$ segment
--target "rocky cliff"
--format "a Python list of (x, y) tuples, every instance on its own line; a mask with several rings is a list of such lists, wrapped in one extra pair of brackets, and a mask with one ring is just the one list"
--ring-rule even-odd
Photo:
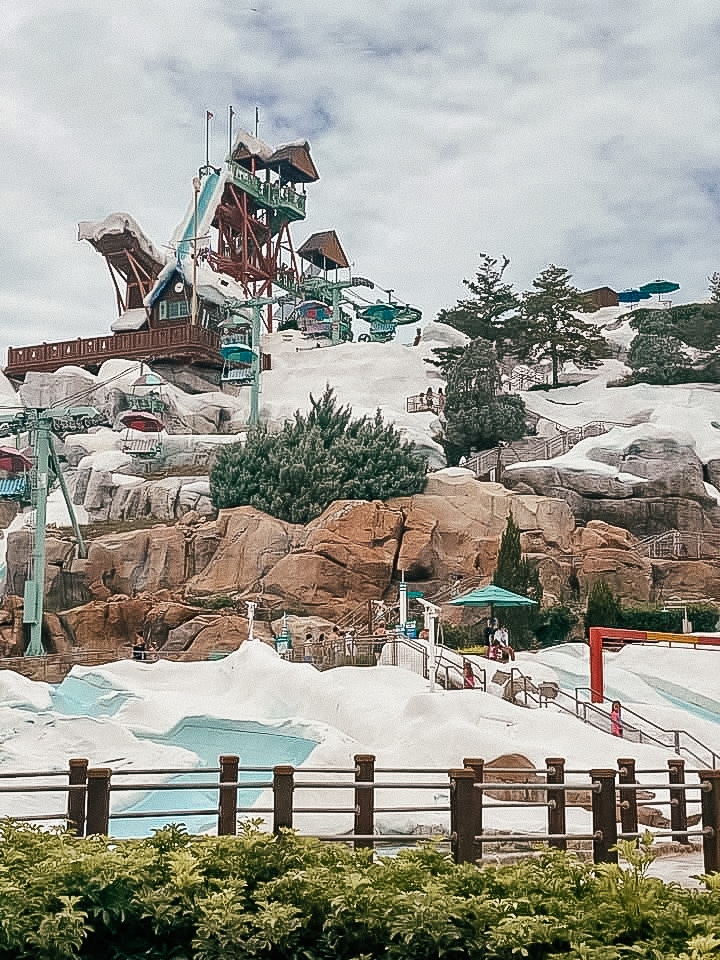
[[(566, 500), (514, 492), (498, 484), (478, 483), (469, 472), (455, 467), (430, 475), (425, 494), (386, 502), (336, 501), (319, 517), (304, 527), (285, 523), (247, 506), (223, 511), (213, 520), (191, 511), (179, 522), (109, 533), (90, 542), (87, 560), (78, 560), (69, 537), (52, 530), (49, 537), (46, 594), (55, 648), (126, 649), (136, 630), (145, 627), (160, 646), (187, 658), (242, 641), (246, 628), (244, 598), (258, 599), (268, 618), (288, 612), (333, 623), (364, 600), (395, 599), (401, 572), (431, 598), (461, 578), (488, 578), (494, 570), (500, 539), (511, 511), (521, 530), (523, 549), (537, 562), (546, 598), (562, 599), (578, 591), (584, 595), (596, 580), (604, 578), (623, 599), (633, 602), (648, 601), (662, 582), (665, 597), (678, 594), (720, 598), (720, 563), (709, 561), (649, 561), (630, 532), (595, 519), (579, 527)], [(25, 530), (8, 537), (8, 592), (21, 595), (32, 540)], [(0, 627), (6, 646), (18, 643), (17, 615), (12, 615)], [(219, 598), (228, 608), (213, 612)]]
[(720, 532), (720, 508), (715, 480), (720, 479), (720, 463), (716, 460), (704, 464), (692, 445), (667, 436), (631, 437), (624, 441), (621, 434), (633, 431), (615, 431), (607, 435), (583, 441), (568, 454), (549, 461), (512, 464), (503, 473), (503, 483), (514, 491), (564, 499), (577, 521), (601, 520), (628, 529), (639, 538), (662, 533), (669, 530)]

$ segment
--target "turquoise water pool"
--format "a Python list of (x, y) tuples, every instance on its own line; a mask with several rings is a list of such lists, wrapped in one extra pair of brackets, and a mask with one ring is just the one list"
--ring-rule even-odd
[[(310, 754), (318, 742), (306, 735), (303, 727), (290, 723), (273, 726), (251, 721), (240, 721), (202, 716), (185, 718), (164, 734), (151, 734), (130, 730), (135, 736), (161, 745), (182, 747), (198, 755), (200, 767), (217, 767), (220, 754), (239, 755), (241, 766), (272, 766), (285, 763), (298, 767)], [(111, 813), (149, 813), (172, 810), (172, 816), (123, 819), (111, 819), (110, 833), (115, 837), (146, 836), (170, 822), (182, 823), (192, 833), (216, 829), (217, 817), (188, 815), (187, 811), (217, 809), (218, 790), (198, 788), (180, 791), (119, 792), (111, 794)], [(80, 677), (68, 675), (51, 693), (53, 711), (67, 716), (113, 718), (124, 704), (137, 697), (132, 692), (119, 688), (103, 675), (90, 671)], [(215, 782), (219, 775), (189, 771), (168, 779), (177, 783)], [(262, 792), (257, 789), (238, 790), (238, 806), (251, 806)], [(152, 776), (126, 777), (114, 777), (114, 785), (154, 781)], [(269, 781), (273, 773), (240, 773), (240, 781)]]
[[(310, 754), (318, 742), (302, 735), (301, 730), (290, 724), (274, 727), (250, 721), (237, 721), (206, 717), (191, 717), (183, 720), (164, 735), (142, 737), (161, 744), (183, 747), (199, 755), (201, 766), (216, 767), (221, 754), (239, 755), (241, 766), (271, 766), (284, 763), (299, 766)], [(217, 815), (205, 816), (186, 815), (186, 811), (217, 809), (218, 790), (197, 788), (188, 790), (148, 792), (130, 806), (123, 809), (123, 813), (148, 813), (172, 810), (174, 815), (136, 819), (111, 819), (110, 834), (117, 837), (150, 835), (152, 831), (172, 822), (183, 824), (189, 832), (197, 833), (216, 829)], [(214, 782), (218, 774), (204, 774), (190, 771), (168, 779), (174, 783)], [(254, 789), (238, 789), (238, 807), (251, 806), (262, 791)], [(240, 781), (271, 781), (272, 773), (240, 772)], [(117, 810), (118, 803), (133, 794), (114, 794), (112, 810)], [(143, 776), (138, 778), (121, 778), (124, 783), (149, 779)]]
[(135, 697), (132, 693), (118, 689), (108, 680), (99, 674), (91, 673), (81, 678), (70, 674), (51, 691), (51, 709), (55, 712), (71, 716), (97, 717), (113, 717), (124, 704)]

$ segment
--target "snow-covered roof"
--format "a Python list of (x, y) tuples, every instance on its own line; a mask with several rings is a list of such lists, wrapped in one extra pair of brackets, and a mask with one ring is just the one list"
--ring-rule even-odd
[(147, 316), (145, 307), (127, 310), (111, 324), (111, 332), (127, 332), (140, 330), (147, 323)]
[(135, 239), (140, 249), (160, 267), (167, 261), (167, 255), (156, 247), (131, 215), (123, 212), (110, 213), (103, 221), (83, 221), (78, 224), (78, 241), (86, 240), (102, 252), (103, 242), (106, 238), (120, 236), (126, 234)]

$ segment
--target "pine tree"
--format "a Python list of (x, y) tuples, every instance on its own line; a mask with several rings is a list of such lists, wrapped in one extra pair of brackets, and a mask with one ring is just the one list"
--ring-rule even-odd
[[(522, 554), (520, 531), (511, 513), (502, 536), (492, 583), (495, 585), (540, 603), (543, 591), (536, 566)], [(502, 619), (508, 627), (513, 644), (519, 648), (528, 647), (532, 643), (539, 614), (539, 605), (502, 609)]]
[(605, 580), (601, 579), (593, 584), (588, 595), (585, 617), (586, 632), (593, 626), (616, 627), (621, 625), (622, 613), (621, 604)]
[(328, 386), (319, 401), (310, 396), (311, 410), (306, 416), (298, 411), (279, 433), (270, 433), (264, 425), (250, 432), (245, 445), (236, 444), (219, 449), (210, 477), (211, 496), (216, 507), (225, 508), (247, 504), (288, 522), (305, 523), (317, 516), (333, 501), (339, 499), (383, 499), (417, 493), (424, 489), (427, 463), (393, 426), (385, 423), (379, 411), (374, 418), (353, 419), (350, 406), (338, 406), (332, 390)]
[(710, 301), (713, 303), (720, 303), (720, 271), (716, 271), (708, 278), (710, 297)]
[(552, 385), (557, 386), (559, 382), (559, 373), (563, 363), (571, 361), (582, 367), (595, 367), (600, 359), (607, 355), (607, 343), (593, 325), (575, 315), (587, 309), (589, 302), (579, 289), (572, 285), (569, 270), (550, 264), (533, 282), (533, 290), (523, 294), (520, 312), (514, 328), (516, 340), (515, 347), (518, 357), (533, 362), (548, 359), (552, 362)]
[(498, 259), (481, 252), (475, 279), (462, 281), (472, 296), (463, 300), (459, 300), (453, 308), (439, 311), (438, 322), (447, 324), (464, 333), (473, 340), (479, 337), (492, 342), (497, 341), (501, 355), (506, 321), (517, 312), (519, 300), (511, 285), (504, 280), (504, 274), (511, 261), (504, 256), (500, 265)]
[(447, 385), (444, 411), (445, 425), (440, 439), (449, 464), (456, 464), (459, 458), (473, 449), (480, 450), (495, 446), (499, 440), (516, 440), (526, 432), (526, 410), (522, 397), (500, 394), (500, 373), (494, 346), (488, 341), (477, 337), (463, 352), (462, 356), (450, 366), (447, 375)]

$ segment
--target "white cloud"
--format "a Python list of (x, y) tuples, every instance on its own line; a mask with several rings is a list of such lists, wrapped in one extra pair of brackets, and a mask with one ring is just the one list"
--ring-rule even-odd
[(562, 0), (406, 0), (402, 2), (302, 0), (122, 0), (38, 0), (4, 11), (0, 49), (0, 277), (0, 345), (106, 331), (115, 306), (101, 258), (76, 243), (76, 222), (124, 209), (132, 213), (158, 244), (166, 242), (188, 199), (192, 174), (203, 159), (203, 110), (214, 110), (213, 158), (223, 153), (227, 104), (234, 103), (240, 124), (252, 126), (255, 103), (261, 106), (261, 135), (271, 142), (308, 136), (322, 180), (310, 188), (308, 220), (294, 231), (298, 244), (310, 231), (335, 226), (358, 273), (372, 277), (432, 314), (455, 301), (481, 250), (511, 256), (513, 277), (522, 288), (550, 261), (568, 265), (581, 287), (607, 283), (618, 288), (664, 275), (681, 283), (684, 299), (705, 295), (705, 276), (720, 266), (717, 244), (720, 140), (717, 45), (720, 11), (712, 0), (644, 0), (597, 3)]

